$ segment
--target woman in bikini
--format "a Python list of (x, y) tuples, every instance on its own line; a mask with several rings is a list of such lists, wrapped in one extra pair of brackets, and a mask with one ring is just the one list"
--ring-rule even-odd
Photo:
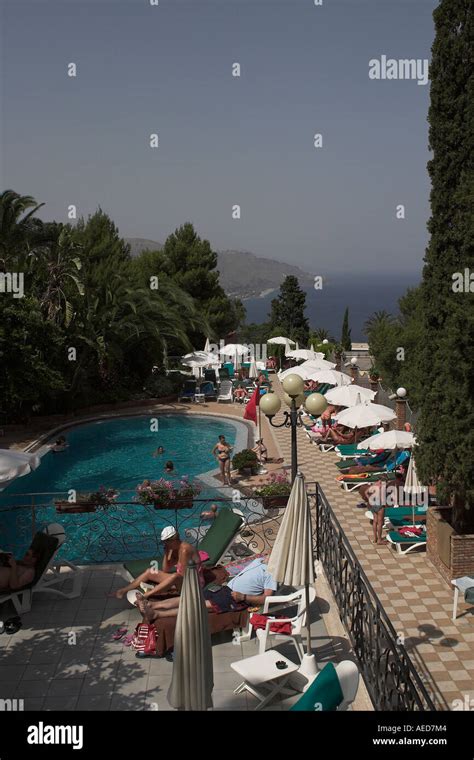
[(164, 545), (164, 555), (161, 570), (149, 568), (131, 583), (124, 587), (117, 590), (112, 596), (121, 599), (129, 592), (140, 588), (141, 583), (153, 584), (153, 588), (143, 594), (137, 592), (137, 600), (144, 601), (149, 597), (170, 592), (180, 594), (185, 570), (189, 562), (194, 562), (197, 566), (201, 586), (204, 587), (204, 573), (202, 563), (209, 558), (207, 552), (199, 551), (191, 544), (182, 540), (174, 527), (166, 526), (161, 533), (161, 539)]
[(218, 460), (221, 474), (222, 476), (224, 485), (231, 485), (230, 470), (230, 452), (233, 448), (226, 440), (224, 435), (220, 435), (218, 442), (214, 447), (211, 454)]

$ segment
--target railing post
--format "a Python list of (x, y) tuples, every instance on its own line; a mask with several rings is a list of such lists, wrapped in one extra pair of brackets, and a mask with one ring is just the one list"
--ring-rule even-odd
[(319, 483), (316, 483), (315, 496), (315, 509), (316, 531), (316, 558), (318, 562), (320, 559), (320, 516), (319, 493)]

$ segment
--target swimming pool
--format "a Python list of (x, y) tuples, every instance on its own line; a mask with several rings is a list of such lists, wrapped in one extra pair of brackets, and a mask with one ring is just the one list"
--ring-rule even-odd
[[(35, 471), (13, 482), (0, 495), (0, 545), (4, 548), (10, 546), (21, 552), (30, 542), (32, 511), (18, 506), (31, 503), (32, 497), (23, 494), (44, 494), (34, 497), (36, 522), (38, 529), (51, 522), (59, 522), (64, 526), (68, 540), (61, 552), (69, 560), (83, 564), (145, 557), (156, 551), (157, 537), (165, 524), (177, 524), (175, 512), (132, 503), (134, 488), (145, 479), (155, 480), (164, 477), (170, 480), (177, 480), (184, 475), (199, 480), (202, 490), (199, 498), (217, 498), (212, 476), (217, 470), (211, 451), (222, 433), (234, 447), (234, 452), (246, 447), (248, 431), (246, 424), (219, 417), (199, 415), (161, 414), (155, 417), (144, 415), (100, 420), (76, 426), (65, 431), (69, 447), (57, 455), (48, 450), (42, 457), (41, 466)], [(101, 486), (113, 487), (121, 491), (117, 501), (129, 501), (124, 505), (117, 505), (89, 514), (57, 514), (53, 499), (67, 498), (67, 492), (73, 489), (80, 493), (97, 491)], [(182, 510), (179, 515), (179, 530), (194, 528), (200, 524), (199, 513)], [(163, 469), (170, 459), (176, 470), (168, 476)], [(165, 453), (154, 457), (153, 452), (162, 445)]]

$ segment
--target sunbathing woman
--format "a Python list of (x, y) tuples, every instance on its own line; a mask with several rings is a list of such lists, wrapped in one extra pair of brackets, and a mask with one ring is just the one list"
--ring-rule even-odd
[(201, 586), (204, 586), (204, 576), (202, 563), (209, 558), (206, 552), (199, 551), (191, 544), (181, 540), (178, 533), (174, 527), (168, 526), (162, 530), (161, 539), (164, 544), (164, 556), (161, 570), (149, 568), (132, 582), (126, 586), (117, 590), (113, 595), (119, 599), (123, 598), (129, 591), (138, 589), (142, 583), (154, 584), (153, 588), (142, 595), (146, 599), (150, 596), (172, 592), (179, 594), (181, 590), (184, 573), (184, 569), (191, 560), (198, 565), (198, 572)]
[(325, 435), (320, 438), (321, 443), (322, 442), (341, 444), (348, 444), (355, 443), (356, 439), (355, 431), (342, 425), (337, 425), (334, 427), (328, 429)]

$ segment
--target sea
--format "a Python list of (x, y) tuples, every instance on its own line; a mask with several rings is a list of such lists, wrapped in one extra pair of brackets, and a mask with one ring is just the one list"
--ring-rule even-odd
[[(384, 310), (394, 315), (398, 314), (398, 300), (410, 288), (417, 286), (422, 276), (418, 273), (401, 274), (391, 273), (383, 276), (379, 273), (375, 275), (339, 275), (325, 278), (321, 289), (303, 288), (306, 294), (306, 315), (312, 329), (325, 328), (335, 339), (340, 339), (344, 310), (349, 307), (349, 325), (353, 342), (365, 342), (367, 338), (364, 332), (364, 324), (374, 312)], [(268, 320), (272, 299), (279, 295), (277, 290), (263, 296), (244, 300), (244, 305), (247, 311), (247, 322), (261, 323)]]

